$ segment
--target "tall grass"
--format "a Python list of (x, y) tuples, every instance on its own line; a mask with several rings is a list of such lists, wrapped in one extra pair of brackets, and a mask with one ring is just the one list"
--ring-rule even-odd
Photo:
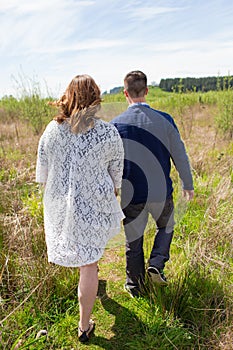
[(38, 135), (42, 132), (47, 123), (53, 118), (55, 111), (46, 103), (54, 98), (50, 97), (42, 97), (41, 86), (39, 82), (24, 75), (19, 75), (18, 79), (14, 78), (18, 98), (11, 96), (7, 96), (3, 97), (0, 101), (0, 115), (7, 121), (12, 121), (16, 122), (20, 120), (27, 122), (28, 126), (32, 128), (34, 133)]
[(223, 133), (231, 138), (233, 137), (233, 90), (231, 89), (232, 90), (227, 90), (223, 92), (220, 92), (218, 103), (218, 113), (216, 117), (217, 126), (223, 131)]
[[(171, 251), (171, 258), (166, 267), (166, 274), (170, 282), (168, 287), (158, 288), (146, 281), (146, 296), (137, 300), (131, 299), (123, 290), (125, 276), (124, 239), (123, 233), (114, 243), (109, 245), (100, 263), (100, 281), (99, 295), (94, 308), (94, 315), (97, 325), (96, 333), (90, 343), (89, 349), (177, 349), (181, 350), (194, 349), (232, 350), (233, 322), (232, 278), (233, 256), (232, 240), (233, 224), (232, 220), (233, 172), (232, 165), (233, 147), (232, 140), (223, 136), (214, 120), (224, 99), (229, 98), (226, 92), (177, 94), (164, 94), (157, 98), (159, 91), (155, 88), (150, 100), (154, 108), (166, 110), (174, 116), (186, 144), (192, 163), (194, 175), (196, 196), (192, 203), (187, 204), (181, 200), (178, 175), (173, 169), (172, 174), (175, 186), (174, 198), (177, 208), (176, 219), (177, 223)], [(39, 138), (44, 126), (51, 116), (45, 112), (43, 122), (33, 125), (38, 115), (43, 115), (45, 100), (38, 95), (20, 98), (6, 97), (0, 101), (0, 139), (1, 143), (0, 198), (0, 281), (1, 290), (0, 305), (1, 310), (0, 347), (5, 350), (28, 349), (86, 349), (85, 345), (78, 345), (77, 333), (78, 315), (77, 287), (79, 275), (77, 269), (67, 269), (47, 263), (47, 259), (43, 228), (43, 212), (40, 188), (34, 181), (36, 151)], [(110, 100), (102, 106), (101, 116), (108, 120), (125, 109), (125, 101), (115, 103), (111, 105)], [(148, 259), (153, 239), (155, 228), (153, 223), (150, 219), (145, 236), (145, 252)], [(29, 112), (16, 113), (23, 106)]]

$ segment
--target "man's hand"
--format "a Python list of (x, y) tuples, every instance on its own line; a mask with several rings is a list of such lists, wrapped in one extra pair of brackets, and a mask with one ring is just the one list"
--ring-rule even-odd
[(193, 199), (194, 195), (194, 190), (183, 190), (183, 197), (184, 197), (189, 201)]

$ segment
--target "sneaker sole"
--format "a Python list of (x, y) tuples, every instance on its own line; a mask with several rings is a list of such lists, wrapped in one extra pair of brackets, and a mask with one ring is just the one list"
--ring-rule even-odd
[(135, 298), (137, 298), (141, 295), (133, 295), (133, 293), (131, 293), (131, 291), (126, 288), (128, 287), (124, 286), (124, 291), (127, 292), (130, 297), (134, 299)]
[(166, 285), (169, 283), (165, 281), (161, 278), (159, 274), (149, 273), (149, 275), (153, 283), (161, 285)]
[(135, 298), (134, 297), (128, 289), (124, 286), (124, 291), (128, 293), (128, 294), (131, 298)]

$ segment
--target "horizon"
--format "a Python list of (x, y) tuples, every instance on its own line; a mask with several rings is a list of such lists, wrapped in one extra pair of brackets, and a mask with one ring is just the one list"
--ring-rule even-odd
[(6, 3), (0, 3), (1, 42), (0, 47), (0, 60), (2, 69), (0, 84), (0, 97), (7, 95), (16, 95), (19, 87), (23, 88), (21, 78), (39, 83), (44, 91), (50, 90), (53, 96), (62, 94), (73, 77), (78, 74), (88, 74), (92, 76), (100, 87), (102, 93), (123, 85), (123, 78), (129, 71), (137, 69), (143, 71), (147, 76), (149, 85), (153, 82), (159, 83), (161, 79), (192, 77), (196, 78), (232, 75), (233, 69), (233, 4), (230, 0), (196, 1), (189, 1), (159, 0), (155, 2), (151, 0), (133, 0), (128, 4), (122, 0), (110, 3), (104, 0), (51, 0), (49, 3), (45, 0), (32, 3), (28, 0), (23, 0), (19, 3), (15, 0), (10, 0)]

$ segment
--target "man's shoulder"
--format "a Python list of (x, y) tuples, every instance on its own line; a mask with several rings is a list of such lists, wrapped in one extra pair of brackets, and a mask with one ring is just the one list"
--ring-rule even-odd
[(156, 115), (159, 116), (160, 120), (162, 121), (169, 122), (169, 124), (170, 124), (176, 128), (177, 128), (177, 127), (174, 120), (172, 116), (166, 112), (158, 110), (156, 110), (152, 108), (150, 108), (150, 111)]
[(169, 114), (166, 112), (152, 108), (151, 106), (148, 110), (149, 110), (149, 112), (160, 117), (167, 119), (169, 121), (173, 121), (173, 117)]
[(134, 108), (131, 107), (119, 115), (112, 119), (111, 123), (115, 125), (118, 130), (124, 130), (130, 126), (134, 126), (146, 128), (168, 129), (173, 128), (178, 129), (173, 118), (171, 115), (163, 111), (157, 110), (149, 106), (141, 106), (137, 106)]

